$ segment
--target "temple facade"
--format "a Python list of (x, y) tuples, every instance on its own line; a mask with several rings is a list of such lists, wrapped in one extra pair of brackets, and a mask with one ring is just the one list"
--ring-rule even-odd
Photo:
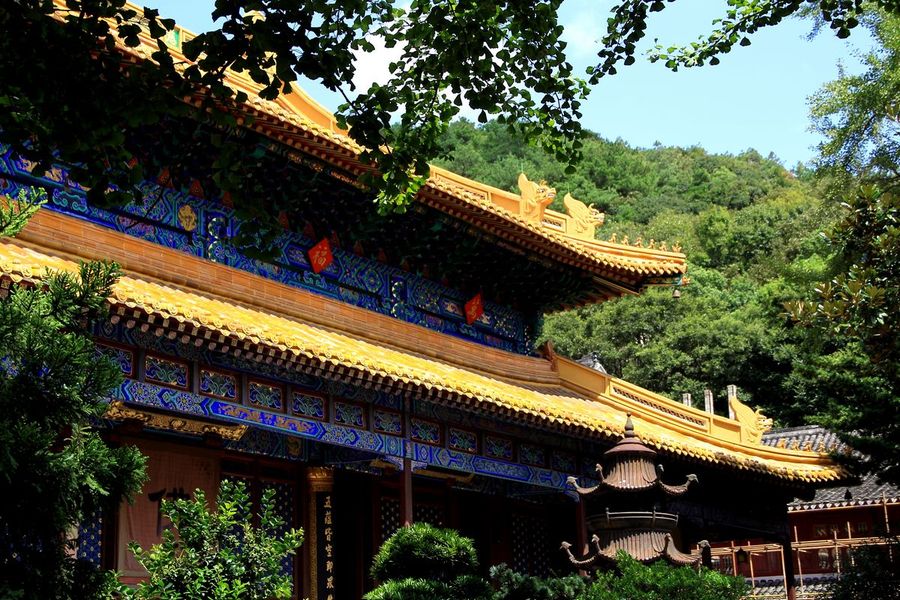
[[(664, 512), (679, 515), (668, 531), (682, 562), (695, 562), (701, 540), (750, 537), (788, 544), (786, 503), (842, 476), (821, 452), (762, 444), (766, 419), (739, 402), (733, 419), (697, 410), (555, 354), (551, 345), (536, 346), (542, 313), (639, 293), (649, 286), (685, 284), (686, 262), (678, 247), (596, 239), (603, 216), (567, 194), (563, 213), (549, 208), (556, 192), (521, 175), (518, 193), (505, 192), (435, 167), (412, 208), (403, 215), (380, 216), (358, 177), (372, 168), (359, 160), (360, 149), (325, 110), (299, 91), (267, 102), (245, 74), (229, 74), (227, 83), (252, 98), (232, 111), (261, 150), (285, 158), (288, 171), (316, 184), (315, 193), (298, 188), (298, 209), (282, 216), (283, 229), (266, 256), (251, 256), (228, 243), (242, 228), (244, 216), (198, 172), (196, 184), (176, 190), (163, 173), (143, 183), (144, 201), (111, 210), (90, 205), (63, 165), (44, 173), (0, 148), (0, 194), (14, 198), (23, 187), (45, 188), (49, 200), (17, 238), (0, 241), (1, 287), (39, 284), (48, 269), (75, 271), (79, 260), (115, 260), (125, 271), (109, 299), (111, 317), (94, 331), (97, 351), (120, 365), (125, 382), (111, 394), (102, 427), (111, 444), (136, 444), (149, 458), (149, 481), (135, 502), (82, 524), (78, 553), (135, 581), (144, 575), (126, 548), (133, 539), (145, 547), (157, 541), (167, 524), (159, 512), (161, 499), (184, 497), (200, 487), (213, 496), (222, 477), (244, 479), (257, 499), (265, 488), (275, 488), (282, 517), (308, 534), (298, 556), (283, 565), (295, 578), (296, 598), (356, 600), (372, 586), (367, 574), (374, 550), (399, 526), (417, 520), (455, 528), (474, 539), (485, 567), (502, 562), (534, 574), (567, 573), (573, 568), (559, 544), (567, 539), (577, 560), (589, 550), (589, 530), (603, 526), (575, 486), (605, 485), (595, 462), (625, 435), (628, 413), (644, 449), (665, 465), (666, 482), (696, 481), (687, 494), (668, 493)], [(121, 50), (143, 61), (153, 49), (148, 37), (143, 47)], [(191, 34), (176, 27), (170, 44), (174, 50)]]

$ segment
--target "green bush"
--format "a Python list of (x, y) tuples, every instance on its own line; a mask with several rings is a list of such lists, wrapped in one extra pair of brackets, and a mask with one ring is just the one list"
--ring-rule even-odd
[(460, 535), (456, 531), (448, 529), (440, 529), (426, 523), (417, 523), (407, 527), (401, 528), (383, 544), (374, 558), (371, 573), (372, 577), (379, 581), (398, 580), (410, 578), (418, 578), (448, 583), (462, 575), (474, 574), (478, 567), (477, 555), (471, 540)]
[(390, 580), (381, 585), (365, 596), (365, 600), (491, 600), (493, 595), (490, 585), (482, 578), (472, 575), (465, 575), (457, 578), (451, 583), (415, 578), (409, 578), (398, 580)]
[(504, 564), (490, 568), (491, 578), (496, 590), (495, 600), (577, 600), (583, 596), (588, 586), (587, 580), (577, 575), (571, 575), (553, 578), (543, 578), (522, 574), (514, 571)]
[(302, 530), (291, 530), (282, 537), (276, 534), (284, 524), (274, 511), (274, 490), (268, 489), (263, 493), (258, 527), (252, 526), (251, 502), (244, 483), (237, 481), (222, 480), (215, 513), (208, 508), (203, 490), (196, 490), (194, 500), (163, 501), (162, 512), (172, 522), (179, 535), (170, 529), (164, 530), (162, 543), (146, 551), (133, 543), (129, 546), (138, 561), (149, 573), (149, 579), (132, 589), (123, 587), (122, 596), (132, 600), (154, 600), (167, 599), (190, 600), (268, 600), (292, 597), (292, 578), (283, 574), (281, 561), (302, 543)]
[(478, 566), (477, 555), (471, 540), (459, 535), (456, 531), (436, 528), (426, 523), (419, 523), (400, 529), (382, 545), (375, 557), (371, 571), (372, 577), (383, 583), (365, 596), (365, 600), (491, 600), (493, 593), (488, 583), (476, 574)]
[(728, 576), (703, 568), (698, 571), (689, 567), (674, 567), (660, 560), (650, 565), (644, 565), (620, 551), (615, 570), (600, 574), (580, 600), (738, 600), (746, 594), (746, 584), (743, 578)]

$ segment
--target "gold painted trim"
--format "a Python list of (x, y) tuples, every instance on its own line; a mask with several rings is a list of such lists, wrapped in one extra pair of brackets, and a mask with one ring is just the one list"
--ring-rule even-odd
[(134, 420), (142, 422), (145, 427), (195, 435), (214, 434), (230, 441), (239, 441), (250, 427), (242, 425), (215, 424), (183, 417), (140, 410), (126, 405), (120, 401), (112, 401), (104, 414), (104, 418), (117, 421)]

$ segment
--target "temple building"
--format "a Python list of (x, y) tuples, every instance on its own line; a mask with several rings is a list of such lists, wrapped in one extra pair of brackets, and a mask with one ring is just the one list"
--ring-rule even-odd
[[(484, 567), (502, 562), (529, 574), (569, 573), (574, 569), (559, 544), (573, 541), (576, 559), (590, 550), (589, 531), (602, 527), (569, 479), (585, 487), (605, 484), (594, 464), (628, 434), (628, 413), (646, 458), (665, 465), (665, 484), (696, 479), (687, 492), (666, 494), (665, 513), (679, 516), (667, 529), (683, 557), (698, 552), (699, 541), (751, 538), (788, 546), (787, 503), (843, 476), (821, 451), (763, 444), (766, 419), (734, 398), (734, 419), (695, 409), (553, 353), (552, 345), (536, 346), (544, 313), (639, 293), (652, 285), (682, 286), (687, 263), (678, 248), (597, 240), (601, 215), (570, 195), (564, 199), (565, 212), (551, 210), (554, 191), (521, 175), (518, 193), (505, 192), (436, 167), (406, 214), (379, 216), (370, 193), (356, 183), (372, 167), (359, 161), (360, 148), (327, 111), (298, 90), (274, 101), (261, 100), (247, 74), (230, 73), (226, 83), (249, 94), (248, 103), (232, 107), (245, 136), (263, 152), (285, 157), (286, 169), (316, 183), (315, 193), (298, 188), (298, 211), (285, 215), (272, 257), (250, 257), (229, 243), (243, 225), (229, 198), (199, 184), (175, 190), (164, 175), (144, 183), (145, 201), (110, 210), (87, 204), (83, 188), (60, 166), (44, 174), (0, 148), (0, 194), (13, 198), (26, 185), (47, 189), (48, 201), (18, 237), (0, 241), (1, 287), (39, 284), (48, 269), (73, 271), (82, 260), (104, 259), (118, 262), (125, 271), (109, 299), (110, 318), (95, 330), (97, 350), (121, 366), (125, 382), (112, 393), (102, 427), (111, 444), (136, 444), (149, 458), (149, 481), (134, 502), (82, 525), (78, 552), (134, 581), (143, 576), (126, 543), (154, 544), (167, 524), (159, 513), (161, 499), (183, 497), (200, 487), (213, 496), (221, 478), (242, 478), (258, 498), (264, 488), (275, 488), (284, 520), (307, 531), (299, 555), (284, 564), (295, 580), (296, 598), (356, 600), (372, 586), (367, 574), (374, 551), (396, 528), (414, 520), (455, 528), (475, 540)], [(137, 49), (121, 49), (142, 61), (155, 49), (148, 36)], [(189, 33), (176, 27), (169, 44), (176, 54)]]
[[(869, 474), (855, 480), (848, 480), (844, 485), (818, 488), (813, 496), (795, 499), (788, 504), (788, 523), (792, 549), (790, 561), (795, 575), (798, 598), (829, 598), (829, 584), (853, 566), (853, 551), (862, 547), (875, 548), (889, 554), (896, 552), (891, 547), (900, 528), (900, 489), (887, 482), (879, 481), (877, 475)], [(711, 561), (714, 568), (726, 573), (745, 576), (750, 583), (753, 595), (764, 597), (784, 596), (785, 570), (790, 567), (784, 563), (781, 546), (751, 535), (726, 541), (712, 540)], [(763, 437), (764, 444), (779, 448), (825, 452), (844, 452), (849, 450), (834, 433), (819, 426), (800, 426), (769, 431)]]

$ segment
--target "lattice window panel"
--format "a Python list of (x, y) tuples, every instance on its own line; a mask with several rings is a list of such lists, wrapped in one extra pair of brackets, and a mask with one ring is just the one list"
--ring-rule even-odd
[(381, 501), (381, 525), (382, 543), (386, 540), (398, 530), (401, 525), (401, 508), (399, 499), (383, 497)]
[[(283, 523), (277, 532), (278, 536), (282, 536), (293, 527), (294, 521), (294, 489), (289, 483), (281, 482), (266, 482), (263, 489), (275, 489), (274, 505), (276, 514), (282, 519)], [(294, 555), (289, 555), (281, 560), (283, 574), (293, 577), (294, 569)]]
[(550, 557), (549, 530), (545, 521), (530, 515), (514, 514), (511, 521), (512, 537), (512, 568), (517, 571), (537, 576), (548, 576), (550, 571)]
[[(398, 530), (402, 524), (401, 505), (399, 499), (383, 497), (381, 503), (381, 524), (382, 542), (389, 538), (392, 534)], [(425, 522), (438, 527), (445, 527), (445, 521), (443, 508), (437, 505), (423, 504), (414, 504), (413, 517), (414, 522)]]
[(102, 557), (102, 543), (103, 523), (102, 510), (98, 509), (95, 513), (85, 520), (79, 527), (77, 550), (77, 558), (87, 560), (96, 565), (100, 566)]
[(414, 504), (413, 515), (414, 522), (425, 522), (437, 527), (445, 527), (444, 511), (442, 507), (437, 505), (423, 504)]

